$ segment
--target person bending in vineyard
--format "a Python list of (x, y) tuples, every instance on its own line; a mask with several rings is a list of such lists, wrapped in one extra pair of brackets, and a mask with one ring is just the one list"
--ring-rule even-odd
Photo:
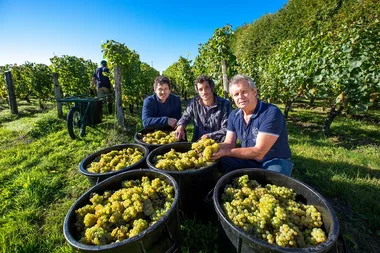
[(154, 94), (144, 99), (142, 111), (142, 122), (144, 127), (155, 125), (168, 125), (174, 128), (177, 122), (181, 116), (181, 105), (180, 98), (175, 95), (170, 93), (170, 81), (167, 77), (163, 76), (158, 76), (155, 80), (153, 86), (154, 90)]
[[(101, 67), (97, 68), (94, 74), (92, 79), (91, 88), (93, 88), (96, 83), (97, 97), (104, 97), (104, 96), (112, 93), (111, 84), (108, 76), (107, 76), (102, 73), (109, 73), (109, 69), (107, 67), (107, 63), (104, 59), (101, 62)], [(107, 96), (108, 107), (109, 113), (112, 113), (112, 96)]]
[(209, 76), (201, 75), (195, 80), (194, 85), (195, 90), (198, 92), (199, 96), (194, 97), (189, 103), (184, 112), (181, 118), (178, 122), (175, 134), (176, 139), (179, 140), (185, 138), (185, 129), (192, 119), (194, 122), (194, 132), (192, 142), (193, 142), (201, 138), (207, 137), (213, 139), (217, 142), (221, 142), (224, 140), (226, 133), (228, 116), (232, 109), (231, 103), (227, 100), (218, 96), (215, 92), (215, 85), (213, 81)]
[[(220, 158), (220, 172), (224, 173), (241, 168), (261, 168), (281, 173), (290, 176), (294, 164), (290, 161), (291, 153), (288, 141), (288, 133), (284, 116), (278, 107), (274, 105), (260, 101), (257, 96), (257, 89), (253, 80), (247, 76), (237, 75), (229, 82), (229, 92), (238, 108), (232, 111), (228, 119), (227, 133), (224, 142), (220, 144), (220, 148), (218, 152), (214, 154), (212, 158), (216, 159)], [(236, 142), (238, 138), (241, 142), (241, 148), (236, 148)]]

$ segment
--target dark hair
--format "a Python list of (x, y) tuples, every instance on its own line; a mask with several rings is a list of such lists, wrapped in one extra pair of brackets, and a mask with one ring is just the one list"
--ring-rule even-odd
[(196, 92), (198, 92), (198, 88), (197, 85), (198, 83), (202, 83), (206, 81), (207, 81), (209, 85), (213, 92), (215, 92), (215, 84), (213, 80), (209, 77), (205, 75), (200, 75), (199, 78), (198, 76), (194, 82), (194, 87)]
[(161, 75), (157, 77), (156, 76), (153, 86), (154, 90), (156, 90), (157, 86), (160, 85), (167, 84), (170, 90), (171, 83), (169, 79), (169, 78), (166, 77), (162, 75)]
[(103, 66), (106, 66), (107, 65), (107, 61), (103, 60), (99, 63)]

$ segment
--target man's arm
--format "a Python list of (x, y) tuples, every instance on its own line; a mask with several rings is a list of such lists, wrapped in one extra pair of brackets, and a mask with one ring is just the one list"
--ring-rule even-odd
[[(213, 159), (217, 159), (221, 157), (227, 156), (232, 157), (243, 159), (248, 159), (255, 160), (259, 161), (263, 159), (267, 153), (274, 144), (279, 137), (259, 132), (257, 138), (255, 147), (239, 148), (232, 148), (230, 143), (224, 144), (226, 143), (220, 144), (220, 150), (214, 154)], [(228, 130), (225, 142), (227, 141), (229, 131)], [(236, 136), (235, 139), (236, 141)]]

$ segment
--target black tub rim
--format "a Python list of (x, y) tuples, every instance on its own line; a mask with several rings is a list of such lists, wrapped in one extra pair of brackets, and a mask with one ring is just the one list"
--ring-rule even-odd
[[(126, 171), (110, 177), (96, 185), (92, 187), (83, 194), (76, 200), (67, 213), (64, 220), (63, 228), (64, 236), (67, 242), (74, 248), (79, 250), (83, 250), (97, 252), (101, 250), (110, 250), (114, 248), (122, 245), (127, 244), (140, 240), (148, 234), (152, 232), (164, 222), (167, 221), (174, 211), (175, 212), (178, 205), (179, 197), (178, 189), (178, 185), (172, 176), (166, 173), (154, 171), (149, 169), (141, 169), (137, 170)], [(65, 229), (68, 225), (71, 213), (75, 213), (75, 210), (79, 208), (77, 203), (84, 198), (89, 198), (90, 194), (94, 192), (98, 188), (117, 177), (121, 177), (127, 174), (144, 174), (144, 172), (155, 173), (159, 174), (164, 177), (168, 178), (174, 189), (175, 193), (173, 202), (170, 208), (161, 219), (151, 226), (134, 237), (123, 240), (122, 241), (104, 245), (90, 245), (81, 243), (70, 233), (66, 233), (66, 229)]]
[(177, 175), (190, 174), (194, 175), (195, 174), (200, 174), (210, 169), (213, 169), (218, 162), (220, 160), (216, 160), (211, 164), (205, 167), (194, 169), (188, 169), (181, 171), (164, 170), (162, 169), (156, 168), (152, 162), (149, 161), (155, 157), (152, 156), (156, 154), (155, 153), (167, 148), (170, 146), (177, 146), (190, 145), (190, 149), (193, 142), (174, 142), (176, 143), (171, 143), (163, 145), (151, 151), (148, 155), (146, 161), (148, 167), (153, 170), (160, 171), (170, 174)]
[(268, 248), (279, 252), (310, 253), (319, 252), (323, 249), (330, 250), (338, 240), (339, 234), (339, 223), (333, 223), (332, 227), (332, 231), (327, 234), (327, 239), (326, 241), (315, 246), (304, 248), (292, 248), (282, 247), (274, 244), (270, 244), (247, 233), (243, 230), (238, 227), (234, 224), (228, 219), (227, 215), (222, 208), (219, 199), (219, 193), (218, 189), (225, 186), (228, 181), (232, 178), (247, 174), (247, 172), (258, 171), (282, 177), (302, 185), (304, 187), (315, 194), (320, 198), (330, 214), (334, 220), (339, 221), (332, 207), (328, 202), (322, 195), (309, 185), (298, 180), (279, 173), (266, 170), (259, 168), (242, 168), (230, 172), (222, 176), (218, 181), (214, 188), (213, 199), (214, 207), (219, 219), (223, 219), (223, 222), (229, 224), (232, 229), (240, 236), (250, 240), (262, 247)]
[[(139, 144), (147, 147), (151, 149), (154, 149), (162, 146), (167, 144), (151, 144), (143, 142), (139, 136), (137, 135), (140, 133), (144, 131), (147, 131), (152, 130), (149, 132), (153, 132), (156, 130), (168, 131), (172, 131), (176, 130), (172, 127), (168, 125), (151, 125), (138, 130), (134, 135), (134, 141)], [(174, 141), (173, 143), (175, 143)]]
[[(146, 159), (149, 153), (149, 152), (148, 148), (140, 144), (134, 143), (127, 143), (123, 144), (119, 144), (111, 146), (98, 150), (84, 158), (80, 163), (79, 165), (79, 169), (82, 174), (86, 176), (95, 177), (109, 177), (122, 172), (127, 171), (132, 167), (140, 166)], [(143, 149), (144, 151), (143, 158), (141, 158), (138, 162), (126, 167), (123, 167), (122, 169), (115, 171), (111, 171), (103, 173), (94, 173), (90, 172), (84, 167), (88, 160), (91, 161), (87, 164), (90, 164), (94, 159), (102, 154), (104, 154), (110, 152), (114, 150), (121, 150), (127, 148), (138, 148), (136, 147)]]

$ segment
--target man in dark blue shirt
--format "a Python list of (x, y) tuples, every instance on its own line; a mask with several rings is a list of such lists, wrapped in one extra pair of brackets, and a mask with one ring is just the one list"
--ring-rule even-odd
[(155, 125), (168, 125), (174, 128), (181, 116), (181, 103), (179, 97), (170, 93), (170, 81), (167, 77), (163, 76), (158, 76), (155, 80), (153, 85), (155, 94), (144, 99), (143, 107), (142, 112), (142, 122), (144, 127)]
[[(225, 141), (220, 146), (220, 150), (212, 157), (215, 159), (221, 158), (221, 172), (226, 173), (232, 170), (240, 168), (261, 168), (281, 173), (290, 176), (293, 165), (290, 159), (291, 153), (288, 141), (288, 135), (284, 116), (278, 107), (274, 105), (260, 101), (257, 97), (257, 89), (255, 84), (251, 78), (241, 75), (237, 75), (230, 81), (229, 88), (230, 94), (238, 108), (229, 115)], [(235, 148), (237, 139), (241, 140), (242, 148)]]
[[(96, 83), (97, 97), (104, 97), (104, 96), (112, 93), (111, 86), (111, 84), (109, 78), (105, 75), (102, 73), (109, 73), (109, 70), (107, 66), (107, 62), (103, 59), (101, 62), (101, 67), (100, 67), (96, 69), (94, 74), (93, 75), (91, 87), (95, 86), (95, 82)], [(108, 109), (111, 114), (112, 110), (112, 96), (107, 96), (108, 108)]]
[(101, 67), (97, 68), (93, 76), (92, 82), (93, 86), (96, 82), (96, 86), (98, 94), (99, 96), (99, 93), (103, 93), (111, 89), (111, 86), (109, 78), (102, 73), (109, 73), (109, 70), (107, 66), (107, 62), (104, 60), (102, 60), (101, 63)]

